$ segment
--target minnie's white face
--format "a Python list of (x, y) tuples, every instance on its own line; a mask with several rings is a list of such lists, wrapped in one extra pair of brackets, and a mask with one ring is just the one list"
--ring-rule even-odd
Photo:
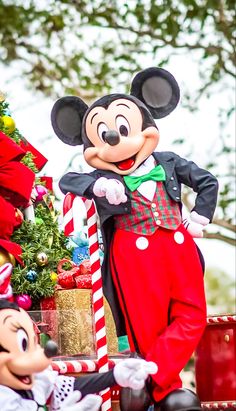
[(28, 314), (23, 310), (18, 311), (13, 309), (1, 309), (0, 312), (0, 385), (4, 385), (14, 389), (24, 390), (28, 390), (32, 388), (34, 379), (34, 373), (42, 371), (52, 362), (44, 355), (43, 349), (39, 346), (36, 334), (35, 334), (32, 321)]
[[(93, 108), (88, 114), (85, 124), (85, 130), (88, 138), (94, 146), (86, 148), (84, 152), (84, 157), (88, 164), (97, 169), (110, 170), (121, 175), (126, 175), (132, 172), (153, 152), (157, 145), (159, 140), (159, 132), (154, 126), (148, 127), (142, 131), (143, 118), (140, 109), (132, 100), (121, 98), (114, 101), (106, 108), (99, 106)], [(115, 144), (110, 142), (108, 137), (109, 131), (113, 131), (116, 136), (116, 140)]]

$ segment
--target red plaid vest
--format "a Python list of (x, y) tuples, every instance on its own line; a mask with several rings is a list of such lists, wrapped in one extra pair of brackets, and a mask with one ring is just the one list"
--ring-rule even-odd
[(157, 182), (157, 187), (155, 195), (152, 201), (150, 201), (141, 195), (137, 189), (131, 195), (131, 213), (126, 215), (121, 215), (115, 216), (115, 227), (127, 231), (131, 231), (138, 234), (152, 235), (159, 227), (174, 230), (181, 224), (181, 215), (179, 205), (169, 197), (162, 182)]

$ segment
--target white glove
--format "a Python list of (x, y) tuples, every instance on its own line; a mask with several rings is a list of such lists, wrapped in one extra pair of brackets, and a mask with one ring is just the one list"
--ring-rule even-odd
[(202, 238), (203, 236), (203, 231), (206, 227), (210, 220), (207, 218), (198, 214), (197, 212), (193, 211), (190, 215), (190, 219), (186, 218), (183, 220), (183, 224), (192, 237), (197, 238)]
[(122, 387), (129, 387), (133, 389), (138, 390), (143, 388), (145, 384), (145, 380), (148, 378), (149, 374), (156, 374), (158, 370), (157, 365), (153, 362), (148, 362), (143, 359), (133, 358), (129, 358), (122, 361), (115, 365), (114, 370), (113, 368), (114, 377), (118, 385)]
[(206, 228), (202, 225), (194, 222), (187, 218), (183, 220), (183, 224), (186, 229), (193, 238), (202, 238), (203, 236), (203, 229)]
[(108, 200), (109, 204), (118, 205), (121, 203), (125, 203), (127, 201), (127, 197), (125, 194), (125, 188), (123, 184), (119, 181), (115, 179), (108, 179), (104, 177), (100, 177), (95, 183), (93, 189), (93, 193), (98, 197), (104, 197)]
[(80, 391), (73, 391), (68, 397), (68, 398), (64, 400), (63, 404), (60, 410), (65, 411), (98, 411), (100, 408), (102, 403), (102, 399), (100, 396), (91, 394), (87, 395), (80, 401), (81, 395)]
[(208, 225), (210, 222), (210, 221), (207, 217), (200, 215), (195, 211), (192, 211), (190, 215), (191, 220), (196, 223), (198, 223), (204, 226)]

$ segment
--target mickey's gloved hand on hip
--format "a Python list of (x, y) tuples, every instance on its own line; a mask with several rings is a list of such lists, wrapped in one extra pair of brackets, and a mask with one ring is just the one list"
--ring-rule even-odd
[(210, 220), (206, 217), (199, 214), (195, 211), (192, 211), (190, 215), (190, 217), (192, 221), (200, 224), (206, 227), (210, 222)]
[(192, 211), (190, 215), (190, 219), (186, 218), (183, 220), (183, 224), (192, 237), (197, 238), (202, 238), (203, 236), (203, 231), (209, 223), (210, 221), (209, 219), (205, 217), (198, 214), (197, 212), (193, 211)]

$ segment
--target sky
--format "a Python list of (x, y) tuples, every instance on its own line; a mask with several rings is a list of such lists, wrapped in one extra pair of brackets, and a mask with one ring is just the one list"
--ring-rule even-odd
[[(39, 175), (53, 176), (55, 193), (62, 201), (63, 197), (58, 186), (58, 180), (67, 171), (67, 166), (71, 158), (76, 152), (80, 153), (73, 163), (73, 171), (77, 171), (80, 165), (86, 171), (91, 169), (84, 161), (81, 148), (67, 146), (58, 139), (53, 132), (50, 120), (50, 115), (54, 100), (29, 91), (23, 81), (15, 76), (15, 70), (0, 68), (1, 72), (0, 79), (0, 89), (7, 97), (11, 113), (21, 134), (47, 158), (48, 162)], [(191, 150), (191, 160), (195, 161), (198, 165), (204, 167), (210, 156), (214, 157), (217, 147), (216, 137), (219, 133), (218, 129), (219, 125), (216, 119), (216, 114), (219, 104), (223, 104), (227, 96), (221, 95), (220, 99), (216, 96), (209, 105), (208, 101), (201, 101), (198, 113), (191, 114), (179, 104), (176, 110), (167, 117), (158, 121), (161, 136), (158, 151), (169, 150), (174, 151), (183, 157)], [(216, 267), (224, 271), (234, 278), (235, 274), (236, 249), (217, 240), (200, 239), (196, 241), (203, 253), (207, 269)], [(188, 70), (185, 63), (183, 73), (183, 64), (175, 64), (173, 68), (168, 68), (175, 76), (181, 87), (181, 83), (188, 80), (190, 85), (192, 80), (186, 73), (193, 75), (196, 67), (189, 62)], [(179, 146), (173, 145), (173, 141), (180, 136), (188, 137), (183, 145)], [(232, 145), (235, 133), (233, 124), (229, 124), (229, 131), (232, 135)], [(216, 229), (211, 225), (210, 230)]]

